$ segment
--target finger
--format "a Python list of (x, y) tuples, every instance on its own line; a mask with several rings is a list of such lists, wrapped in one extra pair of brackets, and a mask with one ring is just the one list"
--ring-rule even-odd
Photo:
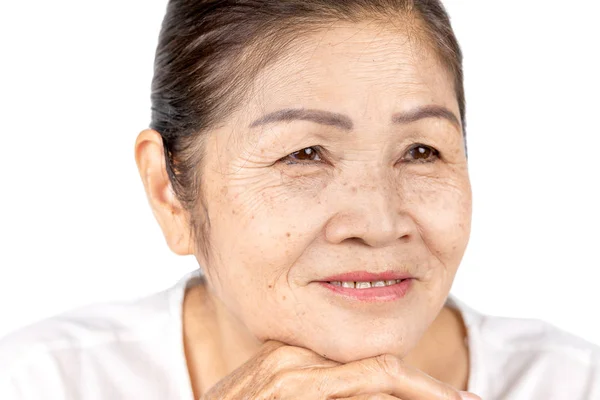
[(458, 393), (461, 395), (464, 400), (482, 400), (480, 396), (474, 394), (469, 392), (462, 391)]
[(286, 344), (278, 341), (272, 340), (268, 340), (263, 343), (260, 349), (260, 353), (270, 353), (278, 348), (285, 346), (286, 346)]
[(287, 345), (277, 341), (270, 343), (265, 343), (261, 352), (262, 364), (265, 368), (273, 373), (289, 370), (291, 369), (302, 370), (309, 368), (323, 368), (336, 366), (341, 364), (325, 358), (316, 353), (311, 350), (301, 347)]
[(402, 400), (461, 400), (465, 398), (453, 387), (438, 380), (411, 366), (394, 356), (387, 354), (321, 370), (322, 383), (319, 387), (332, 397), (350, 398), (362, 395), (382, 393), (391, 395)]
[(388, 394), (380, 393), (376, 393), (378, 394), (366, 394), (352, 397), (343, 399), (338, 399), (341, 400), (402, 400)]

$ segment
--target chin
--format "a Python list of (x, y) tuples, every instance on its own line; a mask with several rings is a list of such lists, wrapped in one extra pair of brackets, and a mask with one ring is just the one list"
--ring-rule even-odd
[(403, 336), (377, 333), (372, 332), (363, 334), (347, 336), (335, 335), (332, 340), (326, 342), (320, 341), (317, 343), (312, 342), (306, 347), (326, 358), (343, 364), (355, 361), (378, 356), (384, 354), (390, 354), (403, 359), (416, 344), (408, 343)]

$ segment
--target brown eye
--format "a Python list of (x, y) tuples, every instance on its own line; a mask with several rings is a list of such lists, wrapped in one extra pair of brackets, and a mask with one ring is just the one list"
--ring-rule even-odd
[(314, 147), (308, 147), (290, 154), (287, 158), (292, 161), (299, 161), (303, 162), (308, 161), (321, 161), (321, 159), (318, 150)]
[(408, 161), (412, 161), (429, 162), (434, 160), (439, 157), (438, 151), (431, 147), (426, 145), (418, 144), (409, 149), (408, 154)]

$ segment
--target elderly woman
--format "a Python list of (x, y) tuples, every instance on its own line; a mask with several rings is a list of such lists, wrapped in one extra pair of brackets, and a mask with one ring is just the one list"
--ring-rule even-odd
[(6, 338), (0, 348), (0, 397), (4, 399), (262, 399), (420, 399), (600, 399), (600, 350), (543, 322), (483, 316), (448, 294), (470, 236), (471, 200), (465, 134), (465, 108), (461, 54), (444, 7), (436, 0), (173, 0), (169, 3), (156, 55), (151, 128), (139, 134), (134, 153), (150, 205), (172, 252), (195, 256), (201, 268), (169, 290), (135, 302), (97, 306), (51, 319)]

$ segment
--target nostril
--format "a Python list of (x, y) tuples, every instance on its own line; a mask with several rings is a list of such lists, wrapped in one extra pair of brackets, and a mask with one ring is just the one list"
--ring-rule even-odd
[(398, 244), (398, 240), (407, 241), (408, 235), (416, 228), (409, 217), (405, 216), (396, 216), (396, 213), (391, 210), (373, 206), (355, 204), (352, 208), (335, 214), (328, 220), (324, 228), (324, 236), (326, 241), (332, 244), (349, 243), (371, 247), (386, 247), (394, 244)]
[(370, 245), (362, 238), (358, 237), (352, 237), (345, 240), (349, 243), (351, 243), (356, 244), (362, 246), (366, 246)]

